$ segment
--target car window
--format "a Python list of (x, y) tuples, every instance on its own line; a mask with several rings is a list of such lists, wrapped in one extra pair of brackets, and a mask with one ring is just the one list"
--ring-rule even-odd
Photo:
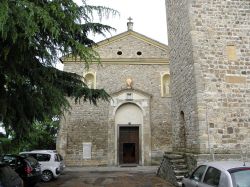
[(33, 167), (36, 167), (38, 165), (38, 161), (32, 157), (28, 157), (24, 159), (27, 160), (25, 161)]
[(220, 181), (221, 171), (215, 168), (211, 167), (209, 167), (205, 175), (203, 182), (209, 185), (214, 186), (218, 186)]
[(55, 154), (54, 156), (54, 160), (57, 162), (61, 161), (60, 160), (60, 158), (58, 154)]
[(50, 154), (39, 154), (38, 152), (37, 156), (37, 160), (42, 162), (46, 161), (50, 161), (50, 156), (51, 158)]
[(191, 179), (195, 180), (196, 181), (201, 181), (203, 175), (206, 169), (206, 166), (204, 165), (202, 165), (198, 167), (192, 174), (190, 178)]
[(15, 166), (16, 162), (16, 156), (10, 155), (6, 155), (4, 156), (2, 161), (7, 164), (13, 166)]
[(239, 169), (234, 169), (230, 171), (229, 171), (231, 175), (233, 183), (233, 186), (236, 187), (250, 187), (250, 168), (237, 168)]
[(24, 153), (20, 154), (26, 157), (32, 157), (36, 159), (37, 159), (37, 154), (33, 153)]
[(10, 161), (16, 160), (16, 157), (14, 156), (9, 155), (5, 155), (3, 158), (3, 160)]
[(59, 154), (58, 155), (60, 159), (60, 161), (63, 161), (63, 157)]

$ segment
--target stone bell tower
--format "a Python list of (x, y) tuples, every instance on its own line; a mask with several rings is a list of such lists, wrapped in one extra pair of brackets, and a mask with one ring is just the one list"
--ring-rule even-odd
[(170, 72), (172, 76), (171, 81), (172, 109), (173, 139), (173, 149), (181, 152), (190, 153), (194, 153), (201, 156), (207, 155), (206, 159), (211, 158), (212, 154), (216, 159), (225, 158), (231, 158), (240, 159), (243, 154), (249, 149), (250, 139), (250, 33), (250, 0), (202, 0), (198, 1), (190, 0), (166, 0), (169, 43), (170, 51)]

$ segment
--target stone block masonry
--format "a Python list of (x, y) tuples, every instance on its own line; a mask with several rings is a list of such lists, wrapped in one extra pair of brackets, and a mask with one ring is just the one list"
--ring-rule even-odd
[[(112, 112), (110, 113), (111, 104), (107, 102), (98, 102), (98, 106), (94, 106), (86, 102), (76, 103), (72, 100), (69, 100), (71, 104), (71, 108), (70, 110), (61, 121), (60, 138), (61, 143), (58, 143), (61, 153), (64, 152), (66, 164), (72, 166), (76, 165), (81, 166), (93, 166), (116, 165), (113, 156), (117, 148), (113, 146), (115, 143), (115, 132), (110, 129), (114, 121), (110, 120), (112, 116)], [(111, 64), (102, 64), (101, 66), (94, 64), (91, 67), (91, 71), (96, 72), (96, 88), (103, 88), (110, 94), (126, 88), (126, 78), (130, 76), (133, 80), (133, 89), (143, 90), (146, 93), (150, 93), (151, 97), (149, 107), (150, 116), (148, 118), (150, 126), (151, 141), (150, 160), (144, 163), (145, 165), (158, 164), (164, 151), (171, 150), (171, 139), (170, 110), (170, 97), (161, 97), (161, 72), (168, 69), (168, 65), (143, 65), (121, 64), (117, 65)], [(70, 71), (74, 70), (78, 74), (82, 75), (84, 71), (84, 64), (74, 62), (65, 64), (65, 71)], [(83, 150), (82, 143), (84, 142), (91, 142), (91, 159), (83, 159)], [(109, 142), (109, 136), (112, 136), (112, 142)], [(67, 140), (65, 144), (62, 143), (65, 139)]]

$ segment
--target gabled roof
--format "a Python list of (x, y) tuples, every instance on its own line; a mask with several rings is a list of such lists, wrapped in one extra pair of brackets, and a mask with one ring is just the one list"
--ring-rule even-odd
[[(129, 30), (127, 31), (114, 36), (101, 41), (96, 44), (98, 45), (94, 48), (98, 48), (103, 46), (104, 45), (108, 45), (113, 42), (115, 42), (120, 39), (130, 36), (134, 37), (135, 38), (139, 39), (147, 43), (155, 46), (165, 50), (168, 50), (168, 46), (155, 40), (148, 37), (144, 35), (139, 33), (132, 30)], [(167, 38), (167, 35), (166, 36)]]
[[(100, 56), (101, 63), (105, 64), (109, 63), (110, 64), (169, 64), (169, 50), (168, 46), (150, 38), (132, 30), (127, 31), (122, 33), (106, 39), (97, 43), (93, 48)], [(65, 62), (79, 62), (81, 59), (74, 59), (67, 57), (62, 60)]]

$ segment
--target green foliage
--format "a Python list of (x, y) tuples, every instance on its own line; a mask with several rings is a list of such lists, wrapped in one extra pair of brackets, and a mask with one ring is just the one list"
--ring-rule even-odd
[(71, 0), (1, 0), (0, 3), (0, 103), (0, 118), (8, 136), (10, 135), (20, 141), (29, 134), (32, 130), (34, 122), (38, 121), (40, 122), (59, 114), (70, 106), (65, 96), (73, 97), (78, 101), (81, 99), (97, 105), (98, 99), (109, 100), (109, 95), (102, 89), (98, 90), (90, 89), (81, 81), (81, 77), (75, 74), (61, 71), (54, 68), (55, 63), (59, 57), (71, 53), (75, 58), (79, 57), (85, 62), (86, 68), (94, 61), (98, 61), (100, 56), (90, 47), (95, 44), (94, 41), (88, 38), (88, 34), (92, 32), (103, 35), (114, 28), (98, 23), (92, 23), (92, 18), (96, 12), (100, 17), (118, 13), (115, 11), (106, 7), (90, 6), (83, 1), (83, 5), (79, 6)]
[(28, 150), (42, 149), (46, 149), (55, 150), (56, 148), (56, 141), (57, 133), (59, 126), (59, 120), (55, 121), (48, 119), (41, 123), (40, 122), (36, 122), (34, 123), (30, 132), (22, 141), (19, 147), (20, 151), (24, 151), (25, 150), (30, 151)]
[(0, 155), (6, 153), (12, 152), (13, 147), (11, 145), (11, 139), (10, 139), (5, 135), (2, 133), (0, 133)]
[(6, 153), (10, 153), (17, 154), (21, 151), (28, 151), (38, 149), (46, 149), (55, 150), (56, 148), (56, 139), (59, 126), (59, 120), (55, 120), (47, 119), (42, 122), (34, 122), (32, 125), (28, 134), (20, 140), (14, 139), (10, 136), (8, 137), (5, 135), (0, 133), (0, 155)]

